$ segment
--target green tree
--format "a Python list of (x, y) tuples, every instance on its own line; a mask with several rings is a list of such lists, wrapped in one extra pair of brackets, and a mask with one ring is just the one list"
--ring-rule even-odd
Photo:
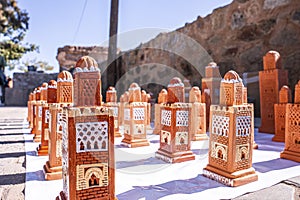
[(38, 52), (38, 48), (35, 44), (22, 43), (29, 25), (29, 18), (28, 14), (25, 10), (21, 10), (18, 6), (16, 0), (0, 0), (0, 55), (5, 57), (6, 61), (20, 59), (25, 53), (37, 50)]

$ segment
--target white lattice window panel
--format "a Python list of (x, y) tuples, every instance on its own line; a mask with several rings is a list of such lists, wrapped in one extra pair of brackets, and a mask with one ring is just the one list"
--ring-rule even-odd
[(76, 126), (76, 141), (77, 145), (76, 146), (76, 150), (77, 152), (98, 151), (107, 151), (108, 147), (108, 124), (105, 120), (104, 122), (92, 122), (80, 123), (76, 123), (75, 128)]
[(124, 109), (124, 120), (125, 120), (129, 121), (130, 119), (130, 110), (131, 109), (128, 108)]
[(249, 116), (238, 116), (236, 119), (236, 136), (249, 136), (251, 131), (251, 117)]
[(145, 118), (145, 108), (133, 108), (133, 116), (134, 120), (144, 120)]
[(189, 114), (189, 113), (190, 112), (186, 111), (178, 110), (180, 111), (176, 111), (176, 126), (188, 126)]
[(187, 145), (188, 143), (188, 132), (176, 132), (175, 145), (183, 145), (183, 144)]
[(169, 110), (162, 110), (161, 113), (161, 124), (167, 126), (171, 126), (171, 111)]
[(45, 109), (45, 123), (49, 123), (50, 113), (51, 112), (47, 109), (46, 111)]
[(213, 115), (212, 118), (212, 134), (215, 134), (225, 136), (227, 137), (229, 132), (229, 117), (216, 115)]

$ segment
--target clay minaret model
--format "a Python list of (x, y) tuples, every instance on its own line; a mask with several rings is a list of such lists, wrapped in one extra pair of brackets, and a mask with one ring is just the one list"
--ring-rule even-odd
[(300, 162), (300, 80), (295, 87), (295, 91), (294, 104), (290, 103), (289, 102), (286, 106), (285, 127), (285, 146), (284, 150), (280, 155), (281, 158), (292, 160), (298, 162)]
[(57, 98), (50, 100), (54, 103), (49, 104), (49, 139), (48, 143), (49, 149), (48, 151), (49, 159), (44, 166), (45, 180), (54, 180), (62, 178), (62, 141), (64, 126), (66, 126), (66, 122), (63, 119), (65, 114), (63, 112), (63, 108), (72, 106), (73, 100), (73, 78), (70, 72), (66, 71), (62, 71), (58, 76), (56, 84), (48, 85), (48, 90), (52, 88), (56, 90), (56, 94), (50, 95)]
[(146, 119), (148, 118), (147, 111), (147, 102), (142, 102), (141, 89), (138, 85), (137, 83), (133, 83), (130, 85), (129, 92), (129, 102), (124, 104), (124, 137), (122, 141), (122, 144), (128, 147), (132, 147), (149, 146), (149, 142), (147, 139), (146, 131), (147, 125), (148, 120)]
[(192, 109), (191, 107), (190, 117), (191, 123), (190, 128), (190, 132), (193, 141), (200, 140), (206, 140), (209, 138), (206, 134), (206, 107), (205, 103), (201, 103), (201, 92), (199, 88), (195, 86), (193, 87), (192, 87), (189, 93), (189, 102), (191, 103)]
[(210, 114), (210, 130), (209, 151), (208, 155), (209, 159), (209, 164), (203, 169), (203, 175), (217, 181), (229, 186), (239, 186), (254, 181), (255, 181), (259, 178), (252, 167), (252, 157), (254, 133), (254, 126), (253, 105), (251, 104), (244, 103), (245, 99), (243, 92), (245, 92), (242, 81), (238, 74), (234, 71), (228, 71), (225, 75), (221, 82), (220, 93), (220, 105), (211, 105)]
[(210, 110), (210, 105), (218, 105), (219, 103), (220, 86), (220, 82), (222, 78), (219, 71), (219, 68), (216, 63), (212, 62), (208, 64), (205, 69), (205, 77), (202, 78), (202, 88), (201, 90), (204, 96), (203, 101), (206, 105), (206, 127), (208, 131), (209, 125), (209, 121), (210, 117), (209, 116)]
[(43, 104), (42, 109), (42, 119), (41, 117), (42, 122), (41, 139), (41, 143), (39, 146), (38, 151), (38, 155), (48, 155), (48, 150), (49, 130), (49, 120), (50, 116), (49, 107), (51, 104), (56, 103), (57, 84), (56, 81), (52, 80), (48, 82), (47, 87), (46, 89), (42, 89), (41, 95), (46, 97), (42, 97), (42, 98), (46, 98), (48, 100)]
[(275, 126), (275, 134), (272, 140), (278, 142), (285, 142), (285, 125), (286, 107), (287, 103), (291, 103), (291, 92), (288, 86), (283, 86), (280, 91), (279, 94), (279, 103), (275, 104), (274, 105)]
[(119, 107), (120, 107), (118, 103), (117, 102), (117, 92), (114, 87), (110, 86), (106, 92), (106, 101), (105, 106), (111, 109), (112, 109), (114, 117), (114, 126), (115, 124), (114, 133), (115, 137), (122, 137), (122, 136), (119, 130), (119, 123), (118, 121), (119, 109), (120, 111)]
[(161, 106), (163, 103), (167, 103), (167, 90), (163, 89), (162, 89), (158, 96), (158, 101), (157, 105), (156, 103), (154, 108), (155, 116), (154, 127), (153, 134), (160, 134), (161, 130)]
[(74, 73), (74, 107), (64, 109), (65, 117), (62, 119), (67, 123), (63, 128), (62, 160), (63, 172), (63, 190), (60, 194), (61, 199), (75, 200), (86, 199), (103, 199), (108, 200), (115, 199), (115, 189), (114, 134), (114, 119), (112, 110), (104, 106), (101, 106), (101, 78), (100, 71), (96, 62), (92, 57), (84, 56), (76, 63), (76, 67)]
[(170, 163), (177, 163), (196, 159), (191, 150), (191, 137), (189, 127), (191, 122), (190, 119), (191, 105), (188, 103), (184, 103), (184, 86), (182, 82), (179, 78), (175, 77), (170, 82), (168, 86), (167, 99), (167, 103), (161, 105), (161, 123), (160, 142), (160, 146), (158, 150), (155, 155), (158, 158)]
[(269, 51), (263, 58), (264, 70), (259, 72), (259, 77), (260, 99), (261, 121), (261, 125), (259, 129), (260, 132), (269, 133), (275, 133), (274, 107), (274, 104), (279, 103), (279, 91), (282, 86), (288, 84), (288, 72), (282, 69), (281, 65), (281, 61), (280, 54), (275, 51)]

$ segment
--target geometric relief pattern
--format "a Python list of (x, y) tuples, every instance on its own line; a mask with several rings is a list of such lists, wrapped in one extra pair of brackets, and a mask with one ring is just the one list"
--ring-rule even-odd
[(188, 132), (176, 132), (175, 146), (176, 145), (181, 145), (186, 144), (187, 146), (188, 142)]
[(299, 150), (300, 152), (300, 110), (298, 106), (292, 105), (294, 106), (288, 106), (287, 109), (287, 117), (286, 115), (288, 122), (288, 127), (286, 127), (287, 129), (288, 134), (284, 137), (287, 137), (286, 148), (287, 149), (298, 152)]
[(171, 126), (171, 111), (169, 110), (162, 110), (161, 115), (161, 124), (167, 126)]
[(250, 135), (251, 125), (251, 117), (249, 116), (237, 116), (236, 119), (236, 136), (248, 136)]
[(129, 121), (130, 119), (130, 110), (131, 109), (127, 108), (125, 109), (124, 110), (124, 120)]
[(133, 108), (133, 116), (134, 120), (144, 120), (145, 116), (145, 109), (143, 108)]
[(166, 131), (163, 131), (162, 129), (161, 134), (161, 143), (164, 143), (170, 145), (171, 143), (171, 133)]
[(76, 150), (77, 152), (98, 151), (107, 151), (108, 147), (108, 125), (107, 121), (102, 121), (104, 122), (94, 122), (76, 123), (76, 141), (77, 145), (76, 146)]
[(212, 134), (214, 134), (228, 137), (229, 129), (229, 117), (221, 116), (217, 115), (213, 115), (212, 118)]
[(221, 159), (225, 161), (227, 161), (227, 146), (224, 145), (216, 142), (212, 142), (211, 147), (212, 145), (211, 152), (211, 157)]
[(76, 166), (77, 176), (76, 190), (81, 190), (96, 187), (108, 186), (109, 182), (108, 181), (108, 165), (105, 163), (98, 163), (96, 164), (92, 164), (78, 165)]
[(186, 111), (178, 110), (180, 111), (176, 111), (176, 126), (188, 126), (189, 114), (189, 113), (190, 112)]
[(237, 162), (242, 161), (248, 159), (249, 159), (249, 144), (246, 144), (242, 145), (237, 145), (236, 148), (236, 156), (235, 161)]
[(134, 135), (137, 135), (146, 134), (145, 129), (145, 128), (144, 124), (134, 124)]

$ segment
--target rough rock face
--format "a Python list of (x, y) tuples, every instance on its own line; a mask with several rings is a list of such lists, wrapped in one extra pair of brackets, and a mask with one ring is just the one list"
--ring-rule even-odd
[[(118, 62), (119, 72), (112, 69), (108, 70), (106, 80), (103, 86), (104, 91), (110, 85), (115, 85), (119, 95), (126, 91), (126, 90), (132, 82), (137, 82), (144, 89), (154, 94), (155, 99), (162, 87), (166, 87), (169, 80), (175, 76), (179, 76), (182, 80), (188, 79), (191, 85), (201, 86), (201, 78), (205, 76), (204, 71), (207, 64), (212, 61), (216, 62), (220, 66), (221, 77), (229, 70), (235, 70), (241, 77), (244, 72), (254, 73), (263, 69), (262, 57), (270, 50), (276, 50), (281, 54), (284, 68), (288, 70), (289, 74), (289, 85), (293, 88), (300, 76), (300, 0), (234, 0), (231, 4), (214, 10), (213, 13), (203, 18), (199, 16), (194, 22), (188, 23), (184, 26), (172, 32), (159, 34), (157, 37), (144, 44), (142, 44), (135, 49), (125, 52), (121, 52)], [(107, 48), (99, 47), (82, 47), (66, 46), (59, 49), (57, 56), (61, 69), (71, 68), (79, 58), (84, 55), (89, 55), (93, 57), (100, 63), (106, 59), (107, 53)], [(258, 96), (247, 96), (259, 100)], [(114, 79), (119, 76), (119, 80)]]
[[(174, 32), (177, 32), (185, 34), (201, 44), (214, 61), (220, 66), (220, 71), (222, 76), (229, 70), (233, 69), (241, 75), (245, 72), (256, 72), (263, 69), (262, 59), (266, 52), (270, 50), (276, 50), (281, 54), (284, 68), (289, 71), (289, 83), (292, 87), (296, 83), (300, 76), (300, 0), (234, 0), (231, 4), (213, 11), (214, 12), (204, 18), (198, 17), (194, 22), (189, 23), (173, 32), (161, 34), (147, 43), (140, 46), (129, 52), (125, 52), (122, 56), (122, 68), (124, 73), (132, 69), (131, 73), (140, 74), (137, 72), (144, 68), (151, 68), (152, 72), (154, 68), (161, 68), (162, 65), (170, 66), (190, 81), (191, 85), (200, 85), (204, 67), (211, 60), (205, 55), (194, 54), (192, 46), (187, 53), (192, 57), (197, 57), (201, 56), (200, 62), (192, 62), (174, 51), (179, 51), (186, 48), (187, 44), (179, 39)], [(155, 74), (145, 73), (140, 76), (135, 76), (135, 79), (139, 79), (150, 78), (149, 82), (155, 82), (170, 73), (169, 69), (166, 71)], [(173, 45), (171, 52), (163, 51), (167, 48)], [(141, 65), (141, 69), (136, 67)]]
[(65, 70), (69, 70), (74, 67), (76, 63), (82, 56), (86, 56), (88, 55), (92, 57), (99, 63), (103, 62), (107, 59), (108, 49), (107, 47), (92, 46), (90, 47), (70, 46), (65, 46), (61, 48), (58, 48), (58, 50), (56, 58), (58, 60), (60, 68), (60, 71)]

